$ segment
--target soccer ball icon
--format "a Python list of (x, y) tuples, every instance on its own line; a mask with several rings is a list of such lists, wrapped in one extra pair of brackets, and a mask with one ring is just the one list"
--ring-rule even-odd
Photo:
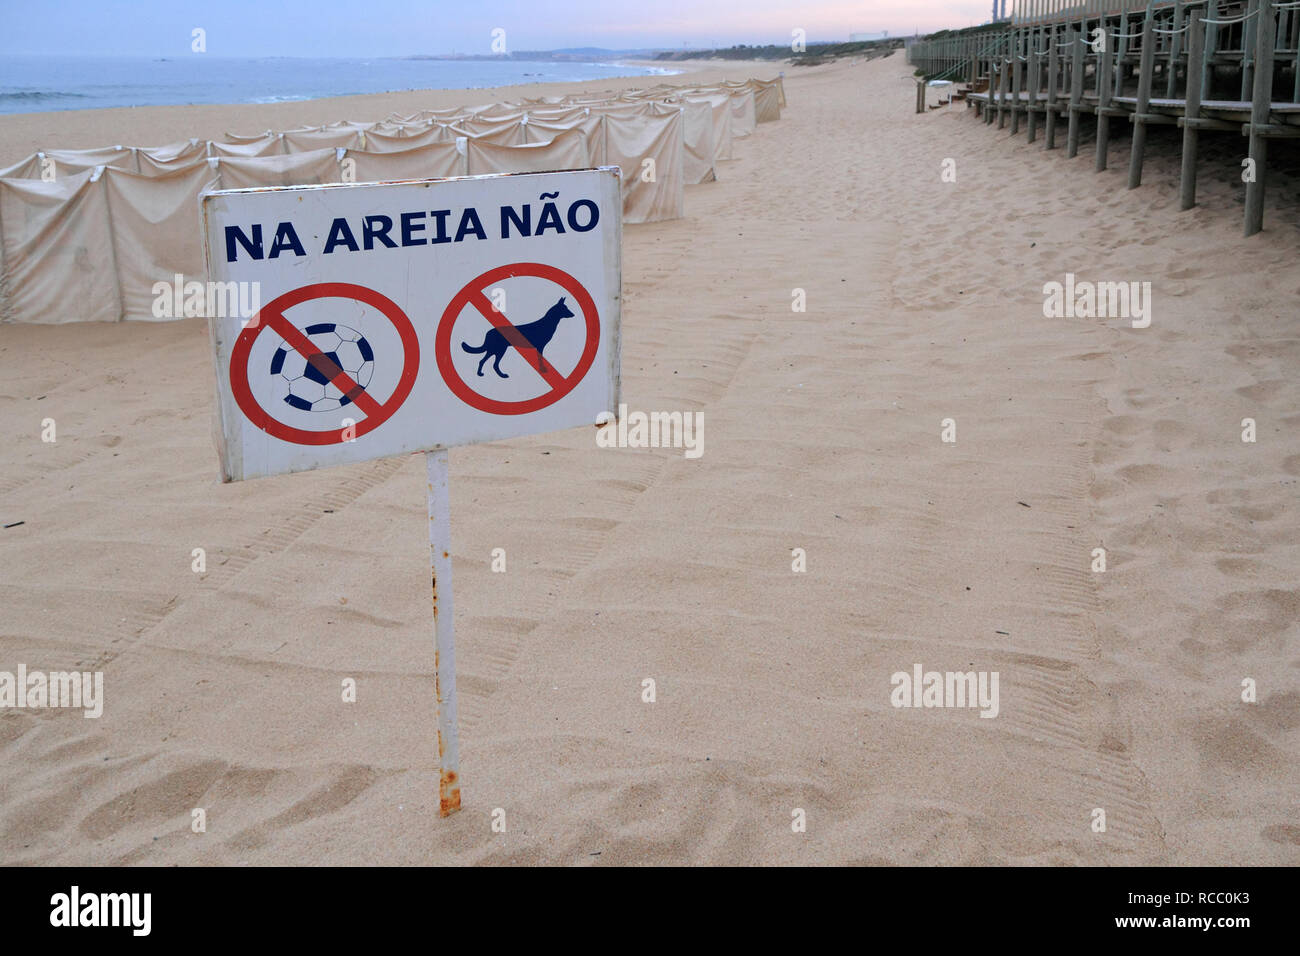
[(308, 357), (283, 342), (271, 358), (270, 374), (277, 378), (278, 392), (291, 407), (305, 411), (318, 412), (334, 411), (351, 403), (353, 399), (341, 392), (330, 380), (330, 368), (338, 367), (348, 374), (363, 390), (369, 385), (374, 369), (374, 356), (370, 344), (361, 333), (349, 327), (334, 323), (319, 323), (305, 328), (304, 333), (319, 353)]

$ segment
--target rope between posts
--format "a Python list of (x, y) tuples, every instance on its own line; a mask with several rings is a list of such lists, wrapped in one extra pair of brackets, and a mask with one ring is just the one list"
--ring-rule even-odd
[(1233, 25), (1244, 22), (1259, 13), (1258, 9), (1246, 15), (1236, 18), (1220, 20), (1202, 19), (1202, 23), (1214, 25)]

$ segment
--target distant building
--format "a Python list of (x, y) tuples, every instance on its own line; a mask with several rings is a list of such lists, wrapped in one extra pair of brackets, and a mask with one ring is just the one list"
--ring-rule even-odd
[(888, 38), (888, 31), (884, 31), (877, 33), (850, 33), (849, 42), (866, 42), (882, 40)]

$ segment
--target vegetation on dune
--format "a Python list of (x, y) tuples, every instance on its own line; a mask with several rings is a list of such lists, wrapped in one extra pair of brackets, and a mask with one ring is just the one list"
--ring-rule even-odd
[(863, 55), (885, 55), (903, 46), (903, 38), (887, 38), (879, 40), (835, 43), (808, 43), (804, 52), (793, 53), (789, 44), (756, 46), (741, 44), (724, 49), (671, 51), (658, 53), (655, 60), (668, 61), (706, 59), (787, 61), (794, 65), (817, 65), (846, 56)]

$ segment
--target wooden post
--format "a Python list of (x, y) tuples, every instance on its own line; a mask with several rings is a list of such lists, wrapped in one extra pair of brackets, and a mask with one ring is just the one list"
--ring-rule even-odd
[(998, 129), (1004, 129), (1006, 120), (1006, 102), (1010, 79), (1011, 65), (1010, 57), (1003, 60), (999, 86), (998, 105)]
[(1037, 109), (1037, 96), (1040, 80), (1041, 63), (1039, 45), (1042, 41), (1042, 29), (1036, 26), (1028, 33), (1030, 49), (1027, 51), (1028, 61), (1026, 80), (1027, 106), (1027, 140), (1030, 144), (1036, 141), (1038, 124)]
[(1290, 44), (1296, 51), (1293, 63), (1294, 78), (1293, 95), (1293, 102), (1300, 103), (1300, 12), (1292, 11), (1291, 28), (1288, 35), (1291, 39)]
[(1056, 148), (1056, 130), (1058, 118), (1058, 98), (1059, 72), (1061, 61), (1057, 47), (1057, 29), (1053, 22), (1046, 35), (1049, 46), (1048, 65), (1048, 79), (1045, 121), (1046, 125), (1044, 149), (1049, 150)]
[(1101, 51), (1098, 55), (1097, 74), (1097, 103), (1096, 110), (1097, 124), (1096, 135), (1095, 168), (1097, 172), (1106, 170), (1108, 158), (1109, 125), (1110, 121), (1108, 113), (1110, 100), (1111, 64), (1109, 50), (1114, 45), (1103, 13), (1100, 25), (1104, 32), (1102, 36)]
[(1080, 133), (1079, 125), (1083, 91), (1085, 61), (1084, 38), (1087, 34), (1086, 30), (1087, 20), (1082, 21), (1080, 32), (1076, 33), (1071, 29), (1068, 34), (1071, 39), (1071, 89), (1069, 101), (1069, 112), (1067, 136), (1067, 158), (1074, 158), (1078, 152)]
[(1206, 14), (1206, 21), (1212, 21), (1205, 24), (1205, 34), (1204, 47), (1202, 51), (1204, 74), (1202, 84), (1202, 100), (1207, 98), (1213, 99), (1214, 76), (1213, 71), (1214, 58), (1217, 51), (1219, 28), (1213, 21), (1217, 20), (1220, 11), (1218, 0), (1208, 0)]
[(1186, 93), (1180, 190), (1181, 210), (1194, 208), (1196, 193), (1196, 165), (1198, 157), (1199, 131), (1195, 121), (1199, 119), (1201, 105), (1204, 65), (1202, 61), (1204, 41), (1204, 35), (1201, 20), (1203, 15), (1199, 9), (1192, 9), (1190, 13), (1188, 32), (1189, 39)]
[(1126, 60), (1129, 49), (1129, 20), (1128, 16), (1129, 0), (1124, 0), (1121, 4), (1121, 15), (1117, 30), (1114, 71), (1110, 92), (1111, 97), (1124, 95), (1127, 64)]
[(1170, 45), (1168, 53), (1166, 84), (1166, 98), (1174, 99), (1176, 92), (1177, 65), (1183, 49), (1181, 30), (1185, 21), (1183, 0), (1176, 0), (1174, 8), (1174, 17), (1172, 28), (1175, 32), (1170, 36)]
[(1136, 111), (1132, 118), (1134, 128), (1132, 138), (1128, 189), (1137, 188), (1141, 184), (1147, 128), (1146, 117), (1149, 110), (1151, 88), (1153, 81), (1155, 36), (1154, 29), (1154, 0), (1148, 0), (1143, 30), (1141, 56)]
[(1024, 80), (1024, 72), (1021, 55), (1023, 31), (1017, 30), (1014, 35), (1012, 57), (1011, 90), (1012, 98), (1011, 134), (1014, 135), (1018, 133), (1020, 126), (1020, 93), (1022, 89)]
[(995, 38), (989, 49), (988, 80), (987, 97), (984, 119), (986, 125), (990, 125), (993, 121), (994, 115), (994, 109), (995, 87), (999, 80), (999, 72), (995, 69), (997, 62), (996, 53), (1001, 41)]
[(1272, 0), (1259, 0), (1257, 20), (1254, 81), (1249, 143), (1249, 156), (1253, 163), (1253, 179), (1247, 182), (1246, 189), (1244, 234), (1248, 237), (1262, 231), (1263, 222), (1267, 144), (1265, 129), (1270, 119), (1276, 27)]
[(1263, 4), (1258, 0), (1250, 0), (1246, 11), (1247, 19), (1242, 23), (1241, 78), (1241, 89), (1240, 100), (1245, 101), (1252, 96), (1254, 71), (1256, 58), (1254, 50), (1260, 21), (1264, 15), (1262, 11)]

